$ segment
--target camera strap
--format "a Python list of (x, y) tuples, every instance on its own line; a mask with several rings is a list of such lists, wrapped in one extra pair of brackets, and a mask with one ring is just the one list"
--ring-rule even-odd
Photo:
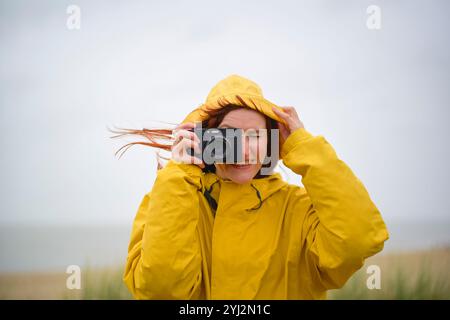
[(217, 209), (218, 204), (217, 204), (216, 200), (212, 197), (211, 193), (213, 186), (220, 180), (216, 180), (209, 188), (209, 189), (205, 187), (204, 195), (208, 202), (213, 213), (214, 218), (215, 217), (215, 213)]

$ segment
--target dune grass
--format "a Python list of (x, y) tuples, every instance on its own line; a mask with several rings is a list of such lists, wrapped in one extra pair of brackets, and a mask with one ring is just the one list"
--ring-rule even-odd
[[(369, 258), (361, 269), (352, 276), (343, 288), (329, 291), (328, 298), (333, 299), (450, 299), (450, 248), (441, 248), (432, 250), (409, 253), (401, 253), (381, 255)], [(122, 280), (122, 269), (112, 270), (87, 270), (86, 275), (86, 284), (80, 299), (128, 299), (132, 298)], [(381, 288), (369, 290), (366, 284), (368, 276), (366, 268), (371, 265), (376, 265), (380, 267), (381, 273)]]
[(368, 289), (366, 282), (369, 275), (364, 272), (365, 268), (354, 274), (342, 289), (335, 290), (331, 290), (328, 295), (329, 299), (345, 300), (348, 299), (367, 300), (380, 299), (397, 300), (450, 299), (450, 287), (448, 277), (443, 274), (434, 274), (426, 267), (421, 268), (417, 275), (411, 278), (401, 267), (394, 270), (386, 277), (382, 278), (382, 284), (380, 289)]
[[(361, 269), (352, 276), (343, 288), (329, 291), (328, 299), (450, 299), (450, 246), (431, 250), (401, 253), (394, 253), (379, 255), (369, 258)], [(133, 299), (122, 280), (123, 266), (112, 268), (96, 268), (82, 267), (82, 275), (81, 290), (70, 290), (66, 288), (67, 275), (65, 271), (48, 273), (0, 274), (0, 299), (100, 299)], [(381, 271), (381, 288), (369, 290), (366, 284), (368, 278), (367, 269), (369, 265), (378, 265)]]
[(132, 299), (132, 295), (128, 290), (122, 280), (123, 270), (122, 268), (108, 268), (96, 269), (88, 267), (84, 269), (83, 283), (80, 291), (71, 290), (66, 292), (66, 294), (62, 299), (102, 300), (121, 300)]
[[(450, 299), (450, 248), (443, 248), (426, 251), (410, 253), (401, 253), (382, 255), (369, 258), (363, 267), (352, 276), (342, 289), (329, 291), (329, 299), (392, 299), (399, 300), (412, 299), (416, 300), (429, 299)], [(381, 288), (369, 290), (366, 284), (369, 275), (366, 268), (371, 265), (376, 265), (380, 267), (381, 273)]]

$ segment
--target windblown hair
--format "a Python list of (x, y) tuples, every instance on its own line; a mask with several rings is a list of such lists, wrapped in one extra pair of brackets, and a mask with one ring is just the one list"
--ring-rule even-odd
[[(173, 146), (174, 140), (173, 132), (176, 128), (170, 129), (135, 129), (119, 128), (115, 130), (108, 129), (112, 132), (118, 134), (110, 138), (117, 138), (131, 135), (144, 137), (147, 141), (137, 141), (128, 143), (119, 148), (114, 155), (120, 153), (119, 158), (132, 146), (137, 145), (143, 145), (171, 152)], [(225, 99), (219, 100), (220, 109), (208, 109), (207, 107), (205, 111), (209, 117), (206, 120), (202, 121), (202, 128), (212, 128), (217, 127), (228, 113), (234, 110), (242, 108), (244, 106), (230, 103)], [(274, 120), (262, 113), (266, 120), (266, 125), (268, 137), (268, 152), (270, 152), (271, 138), (271, 130), (277, 128), (276, 120)], [(249, 107), (244, 100), (237, 96), (239, 100), (245, 107)], [(168, 159), (162, 156), (157, 153), (157, 157), (160, 158)], [(160, 143), (163, 141), (167, 141), (167, 143)]]

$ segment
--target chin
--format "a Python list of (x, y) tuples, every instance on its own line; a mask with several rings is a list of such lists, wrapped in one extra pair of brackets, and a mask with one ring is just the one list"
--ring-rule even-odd
[(259, 170), (259, 166), (256, 166), (256, 167), (243, 170), (244, 171), (240, 172), (236, 169), (230, 168), (227, 173), (228, 178), (234, 182), (240, 184), (244, 184), (249, 182), (255, 177)]

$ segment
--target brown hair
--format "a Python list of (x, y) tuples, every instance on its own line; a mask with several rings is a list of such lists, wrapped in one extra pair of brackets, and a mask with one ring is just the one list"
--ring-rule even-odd
[[(150, 142), (137, 141), (128, 143), (121, 147), (116, 151), (115, 155), (122, 151), (119, 158), (133, 145), (144, 145), (168, 151), (171, 151), (173, 144), (173, 129), (132, 129), (120, 128), (115, 130), (108, 129), (112, 132), (118, 135), (110, 137), (112, 138), (116, 138), (128, 135), (137, 135), (145, 138)], [(249, 107), (238, 95), (237, 97), (244, 106), (230, 103), (225, 99), (219, 100), (220, 109), (210, 110), (206, 109), (205, 111), (209, 117), (206, 120), (202, 121), (202, 128), (213, 128), (218, 126), (229, 112), (243, 107)], [(267, 152), (270, 153), (271, 139), (271, 129), (277, 129), (277, 121), (263, 114), (266, 120), (266, 125), (268, 138), (267, 141)], [(159, 143), (157, 140), (170, 140), (168, 144)], [(158, 154), (157, 156), (167, 160), (169, 159), (163, 157)], [(262, 177), (259, 172), (256, 178)]]

